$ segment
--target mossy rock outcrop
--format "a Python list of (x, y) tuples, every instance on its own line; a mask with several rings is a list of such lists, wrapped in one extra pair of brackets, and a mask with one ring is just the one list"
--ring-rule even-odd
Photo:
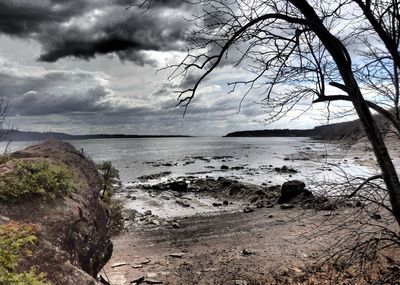
[[(112, 244), (110, 238), (110, 216), (99, 197), (102, 183), (94, 163), (68, 143), (56, 141), (48, 141), (10, 154), (0, 165), (0, 185), (2, 189), (0, 193), (0, 229), (9, 232), (8, 228), (14, 229), (18, 228), (31, 229), (30, 236), (17, 236), (15, 242), (11, 234), (6, 240), (4, 234), (0, 240), (0, 251), (4, 242), (4, 248), (8, 248), (7, 244), (17, 244), (20, 248), (12, 254), (13, 262), (8, 263), (0, 258), (0, 269), (10, 274), (10, 280), (16, 276), (27, 273), (33, 281), (28, 284), (57, 284), (74, 285), (97, 284), (94, 278), (111, 256), (112, 252)], [(19, 240), (23, 241), (28, 238), (26, 244), (20, 244)]]

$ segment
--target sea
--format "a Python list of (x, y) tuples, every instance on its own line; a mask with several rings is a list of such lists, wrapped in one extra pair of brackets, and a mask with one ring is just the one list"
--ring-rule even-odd
[[(196, 177), (227, 177), (247, 182), (267, 185), (284, 183), (284, 181), (296, 179), (306, 181), (311, 185), (332, 179), (337, 179), (344, 175), (359, 175), (366, 176), (374, 173), (375, 169), (359, 163), (360, 157), (356, 157), (339, 144), (334, 144), (303, 137), (179, 137), (175, 138), (146, 138), (73, 140), (69, 142), (79, 150), (83, 150), (84, 153), (97, 163), (109, 161), (119, 170), (122, 183), (127, 186), (145, 182), (150, 184), (162, 182), (169, 179), (180, 179), (187, 176)], [(39, 142), (13, 142), (8, 145), (1, 143), (0, 147), (4, 153), (6, 146), (8, 153)], [(140, 177), (154, 175), (149, 179), (139, 179)], [(290, 171), (279, 171), (284, 167)]]

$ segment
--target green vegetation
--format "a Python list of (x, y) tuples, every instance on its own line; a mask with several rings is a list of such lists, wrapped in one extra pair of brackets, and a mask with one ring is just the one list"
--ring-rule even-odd
[(9, 173), (0, 176), (0, 201), (4, 201), (13, 200), (35, 196), (40, 196), (44, 198), (53, 200), (68, 193), (76, 191), (76, 185), (73, 180), (73, 174), (66, 166), (51, 164), (46, 161), (20, 161), (15, 163), (13, 171)]
[(112, 235), (115, 235), (121, 232), (124, 228), (124, 221), (122, 213), (123, 207), (122, 202), (115, 198), (115, 192), (116, 188), (120, 183), (120, 178), (118, 170), (112, 166), (110, 161), (97, 164), (97, 168), (102, 179), (102, 189), (101, 198), (107, 208), (110, 212), (111, 225), (110, 226)]
[(119, 172), (116, 168), (113, 167), (110, 161), (107, 161), (96, 165), (99, 171), (103, 183), (101, 196), (104, 202), (105, 201), (106, 201), (114, 196), (115, 190), (115, 186), (120, 183), (120, 179)]
[(32, 252), (28, 249), (37, 243), (36, 230), (32, 225), (26, 224), (8, 223), (6, 224), (0, 225), (0, 284), (5, 285), (50, 285), (52, 284), (46, 281), (46, 273), (37, 273), (35, 269), (33, 268), (26, 272), (17, 272), (16, 267), (18, 262), (25, 256), (29, 256)]

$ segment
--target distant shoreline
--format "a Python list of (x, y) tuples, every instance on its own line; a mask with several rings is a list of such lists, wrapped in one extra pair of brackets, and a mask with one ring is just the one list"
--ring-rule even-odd
[[(312, 129), (277, 129), (255, 130), (249, 130), (232, 132), (225, 135), (222, 137), (310, 137), (314, 139), (335, 140), (356, 138), (365, 135), (359, 121), (355, 119), (355, 121), (318, 126)], [(195, 137), (197, 136), (181, 135), (138, 135), (134, 134), (130, 135), (126, 134), (104, 134), (82, 135), (74, 135), (57, 132), (36, 132), (12, 130), (4, 130), (4, 133), (7, 134), (5, 141), (33, 141), (56, 140), (79, 140), (102, 139), (119, 139), (123, 138), (127, 139), (132, 138), (186, 138)]]
[(244, 131), (240, 131), (229, 133), (223, 137), (312, 137), (316, 135), (316, 133), (315, 129), (272, 129), (270, 130), (258, 130)]
[(177, 138), (192, 137), (185, 135), (137, 135), (115, 134), (105, 134), (83, 135), (73, 135), (64, 133), (52, 132), (34, 132), (11, 130), (7, 130), (3, 132), (7, 133), (5, 141), (9, 140), (12, 141), (33, 141), (56, 140), (81, 140), (102, 139), (131, 138)]

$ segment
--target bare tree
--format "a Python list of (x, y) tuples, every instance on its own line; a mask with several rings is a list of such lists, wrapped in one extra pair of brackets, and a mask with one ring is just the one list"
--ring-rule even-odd
[[(381, 170), (380, 178), (384, 181), (391, 205), (391, 211), (400, 226), (400, 184), (398, 175), (390, 157), (381, 132), (372, 114), (371, 109), (379, 113), (390, 122), (395, 131), (400, 134), (399, 105), (399, 71), (400, 65), (399, 42), (400, 21), (398, 0), (343, 0), (339, 1), (315, 0), (233, 0), (229, 1), (217, 0), (194, 0), (189, 2), (202, 6), (203, 14), (193, 19), (195, 26), (188, 34), (189, 51), (185, 59), (176, 66), (171, 78), (196, 74), (198, 78), (195, 84), (179, 93), (179, 105), (184, 105), (185, 111), (194, 98), (201, 84), (219, 67), (226, 64), (247, 70), (253, 77), (247, 80), (228, 82), (233, 92), (240, 88), (244, 88), (245, 96), (251, 92), (258, 92), (261, 96), (270, 121), (280, 119), (299, 104), (308, 103), (310, 108), (314, 103), (325, 102), (328, 108), (332, 101), (350, 101), (371, 144)], [(140, 5), (149, 7), (152, 1), (144, 1)]]
[(8, 103), (4, 98), (0, 98), (0, 142), (7, 142), (7, 144), (5, 148), (4, 149), (4, 154), (8, 152), (9, 146), (11, 144), (12, 140), (13, 129), (10, 125), (7, 119), (9, 106), (8, 107)]

